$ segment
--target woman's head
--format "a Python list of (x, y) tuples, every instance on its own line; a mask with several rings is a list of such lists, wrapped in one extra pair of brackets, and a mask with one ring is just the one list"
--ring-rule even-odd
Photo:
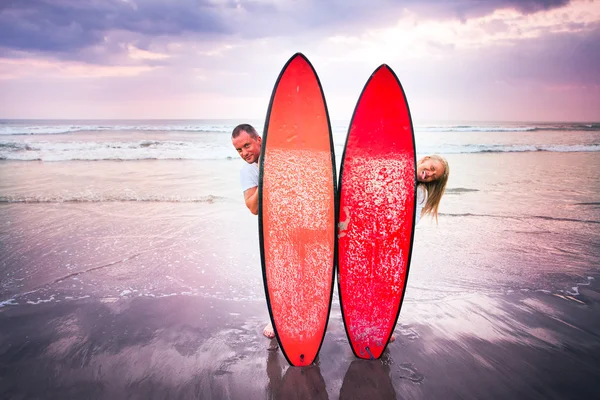
[(438, 155), (432, 155), (430, 156), (426, 156), (419, 160), (417, 164), (417, 180), (420, 182), (432, 182), (445, 177), (446, 181), (448, 176), (447, 172), (448, 170), (448, 164), (446, 160)]
[(418, 184), (423, 185), (427, 192), (427, 199), (422, 211), (422, 215), (428, 214), (437, 219), (439, 204), (444, 193), (449, 175), (449, 166), (447, 160), (437, 154), (424, 157), (417, 162), (417, 178)]

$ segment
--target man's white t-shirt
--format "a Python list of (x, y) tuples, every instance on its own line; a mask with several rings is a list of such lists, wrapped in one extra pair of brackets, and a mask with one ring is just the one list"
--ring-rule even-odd
[(259, 182), (259, 168), (258, 163), (249, 164), (244, 161), (244, 165), (240, 171), (240, 180), (243, 193), (247, 190), (258, 186)]

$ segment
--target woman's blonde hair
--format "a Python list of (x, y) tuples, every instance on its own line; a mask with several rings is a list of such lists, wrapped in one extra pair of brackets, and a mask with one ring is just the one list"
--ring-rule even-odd
[(427, 159), (431, 159), (439, 161), (444, 166), (444, 174), (437, 180), (429, 182), (419, 182), (418, 184), (424, 186), (427, 194), (427, 199), (422, 211), (421, 216), (429, 215), (433, 218), (434, 216), (437, 224), (438, 218), (438, 207), (445, 190), (449, 175), (449, 165), (446, 159), (438, 155), (431, 155), (423, 157), (418, 163), (419, 164)]

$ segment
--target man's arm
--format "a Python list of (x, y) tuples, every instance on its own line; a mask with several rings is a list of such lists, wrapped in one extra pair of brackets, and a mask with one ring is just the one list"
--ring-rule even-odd
[(246, 205), (252, 214), (257, 215), (258, 213), (258, 187), (254, 187), (244, 191), (244, 196)]

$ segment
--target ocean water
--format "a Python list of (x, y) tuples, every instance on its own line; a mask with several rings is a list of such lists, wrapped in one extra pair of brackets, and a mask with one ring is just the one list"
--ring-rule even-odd
[[(239, 169), (243, 163), (231, 145), (230, 132), (241, 120), (170, 121), (0, 121), (0, 127), (0, 308), (90, 298), (108, 301), (125, 297), (197, 296), (231, 300), (264, 301), (258, 246), (256, 218), (246, 210), (239, 186)], [(594, 281), (600, 265), (600, 138), (600, 123), (467, 123), (455, 124), (414, 124), (418, 156), (435, 153), (448, 157), (451, 171), (448, 188), (440, 208), (439, 223), (424, 218), (417, 229), (405, 304), (443, 301), (481, 293), (500, 294), (527, 291), (539, 291), (577, 297), (580, 287)], [(338, 166), (342, 152), (348, 125), (332, 122)], [(250, 121), (261, 131), (263, 121)]]
[[(19, 121), (0, 120), (0, 160), (36, 161), (163, 160), (218, 160), (236, 158), (227, 137), (239, 121), (218, 120), (184, 121)], [(552, 152), (600, 152), (598, 137), (600, 133), (600, 124), (567, 123), (563, 124), (477, 123), (463, 125), (445, 124), (415, 125), (417, 152), (421, 154), (437, 153), (442, 154), (500, 153), (545, 151)], [(348, 124), (333, 121), (332, 126), (336, 153), (341, 156)], [(263, 126), (262, 121), (250, 121), (260, 133)]]

